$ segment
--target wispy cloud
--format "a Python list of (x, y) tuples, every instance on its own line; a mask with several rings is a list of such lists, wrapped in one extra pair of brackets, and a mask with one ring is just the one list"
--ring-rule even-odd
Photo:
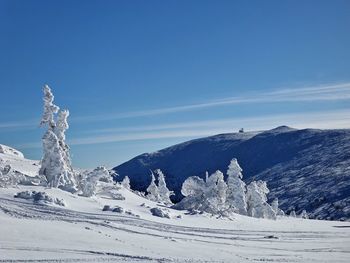
[(16, 130), (31, 129), (38, 127), (40, 125), (34, 125), (39, 122), (37, 121), (39, 120), (24, 120), (20, 121), (4, 122), (0, 123), (0, 131), (2, 131), (6, 129), (6, 131), (12, 130)]
[[(212, 135), (222, 133), (228, 133), (237, 132), (239, 128), (243, 127), (247, 130), (254, 131), (270, 129), (282, 125), (286, 125), (297, 128), (321, 128), (325, 129), (346, 128), (350, 128), (350, 109), (348, 110), (342, 110), (322, 112), (288, 114), (284, 114), (256, 117), (238, 118), (177, 123), (163, 124), (148, 126), (143, 126), (125, 127), (121, 129), (113, 129), (95, 130), (99, 135), (76, 138), (69, 140), (69, 144), (74, 145), (86, 145), (108, 143), (128, 141), (155, 140), (171, 138), (194, 138)], [(28, 143), (18, 146), (21, 148), (36, 148), (41, 147), (41, 143)]]
[[(146, 109), (137, 111), (83, 116), (78, 116), (70, 118), (71, 123), (80, 122), (99, 122), (120, 119), (124, 119), (148, 116), (164, 115), (181, 112), (185, 112), (217, 107), (240, 104), (261, 103), (297, 102), (302, 102), (333, 101), (350, 100), (350, 82), (344, 82), (346, 83), (328, 84), (295, 88), (285, 88), (262, 93), (257, 93), (246, 95), (210, 100), (202, 102), (184, 105), (153, 109)], [(0, 127), (1, 131), (8, 130), (24, 130), (36, 128), (37, 119), (33, 120), (0, 123)]]
[(204, 102), (178, 106), (154, 109), (148, 109), (137, 111), (112, 114), (94, 115), (77, 117), (72, 119), (73, 121), (82, 122), (91, 122), (140, 117), (174, 113), (198, 110), (208, 108), (239, 104), (260, 103), (270, 103), (287, 102), (308, 101), (312, 102), (321, 101), (350, 100), (350, 82), (345, 83), (311, 86), (307, 87), (290, 89), (282, 89), (261, 93), (256, 93), (249, 95), (224, 98), (206, 101)]

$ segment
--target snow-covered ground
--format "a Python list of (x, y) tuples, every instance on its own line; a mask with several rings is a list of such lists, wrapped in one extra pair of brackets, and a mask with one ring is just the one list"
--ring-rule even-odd
[(21, 152), (8, 146), (0, 144), (0, 165), (1, 163), (4, 165), (9, 164), (12, 168), (14, 170), (20, 172), (20, 173), (30, 177), (33, 177), (37, 175), (40, 167), (39, 166), (39, 161), (35, 160), (26, 159)]
[[(0, 189), (0, 262), (208, 262), (350, 262), (350, 222), (308, 220), (304, 219), (283, 217), (276, 220), (260, 219), (237, 215), (232, 219), (217, 218), (207, 214), (191, 214), (162, 206), (120, 186), (102, 187), (96, 196), (84, 197), (58, 189), (35, 185), (19, 185)], [(11, 169), (32, 179), (37, 176), (40, 164), (36, 161), (25, 159), (21, 153), (9, 147), (3, 146), (0, 155), (1, 166), (10, 165)], [(169, 218), (155, 217), (151, 212), (152, 207), (161, 209)]]
[[(102, 195), (91, 198), (82, 197), (57, 189), (51, 189), (38, 186), (20, 186), (16, 188), (0, 188), (0, 262), (103, 262), (107, 261), (118, 262), (259, 262), (263, 261), (274, 262), (350, 262), (350, 222), (322, 221), (288, 218), (280, 218), (276, 220), (258, 219), (237, 215), (234, 220), (212, 218), (208, 215), (187, 215), (186, 212), (169, 209), (171, 219), (152, 216), (150, 209), (159, 205), (123, 188), (119, 190), (126, 200), (114, 200)], [(37, 204), (30, 200), (14, 198), (15, 193), (27, 190), (44, 191), (49, 195), (64, 200), (66, 207), (55, 205)], [(101, 210), (105, 205), (122, 207), (125, 212), (121, 213)]]

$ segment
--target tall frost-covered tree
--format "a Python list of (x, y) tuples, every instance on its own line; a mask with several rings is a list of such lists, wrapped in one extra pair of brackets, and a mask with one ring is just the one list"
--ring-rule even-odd
[(69, 111), (67, 110), (59, 110), (56, 125), (54, 129), (56, 136), (58, 137), (59, 143), (65, 163), (66, 168), (71, 175), (71, 180), (74, 180), (74, 172), (71, 163), (70, 153), (70, 149), (65, 140), (66, 139), (65, 134), (66, 131), (69, 127), (67, 119), (69, 115)]
[(147, 194), (147, 198), (153, 201), (159, 202), (158, 201), (160, 200), (159, 191), (158, 187), (155, 182), (155, 177), (152, 171), (151, 173), (151, 182), (147, 189), (146, 188)]
[(226, 209), (225, 203), (226, 201), (226, 196), (227, 186), (224, 180), (224, 177), (221, 171), (217, 171), (211, 175), (207, 178), (205, 192), (204, 201), (208, 203), (209, 207), (207, 212), (215, 213), (219, 213), (221, 211), (225, 211)]
[(55, 114), (57, 114), (59, 107), (53, 103), (54, 97), (53, 92), (52, 94), (51, 90), (48, 85), (45, 85), (43, 90), (44, 92), (44, 99), (43, 97), (44, 103), (44, 110), (41, 122), (40, 123), (42, 126), (47, 124), (49, 130), (53, 130), (56, 125), (55, 120)]
[(159, 201), (166, 204), (172, 204), (172, 201), (170, 200), (170, 196), (174, 195), (174, 192), (169, 190), (166, 185), (164, 173), (159, 169), (158, 169), (154, 172), (157, 174), (158, 178), (158, 185)]
[(242, 173), (242, 169), (239, 165), (237, 159), (233, 158), (228, 166), (227, 175), (227, 198), (226, 202), (228, 207), (228, 210), (237, 213), (244, 215), (248, 215), (247, 214), (246, 189), (246, 185), (242, 180), (243, 176)]
[(268, 189), (265, 181), (264, 181), (258, 180), (260, 181), (254, 181), (250, 183), (247, 187), (247, 201), (248, 215), (253, 217), (262, 218), (274, 219), (276, 218), (276, 214), (272, 208), (267, 202), (267, 199), (266, 194), (269, 193), (269, 189)]
[[(67, 118), (69, 114), (68, 111), (59, 111), (59, 107), (53, 103), (54, 97), (49, 86), (45, 85), (44, 88), (44, 110), (41, 122), (41, 126), (47, 125), (48, 128), (43, 137), (43, 157), (39, 174), (45, 177), (49, 186), (52, 187), (58, 187), (71, 192), (76, 191), (76, 182), (74, 172), (72, 168), (69, 153), (69, 148), (65, 142), (65, 132), (68, 128)], [(56, 123), (56, 116), (58, 112), (58, 121)]]

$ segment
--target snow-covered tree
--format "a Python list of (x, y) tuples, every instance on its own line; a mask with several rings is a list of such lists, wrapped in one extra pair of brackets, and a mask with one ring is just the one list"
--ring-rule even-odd
[(86, 197), (90, 197), (96, 194), (97, 192), (97, 188), (98, 182), (101, 182), (113, 184), (111, 176), (109, 172), (105, 167), (101, 166), (96, 168), (93, 171), (84, 173), (81, 176), (80, 185), (81, 195)]
[(216, 172), (208, 177), (206, 173), (206, 181), (196, 176), (190, 177), (185, 180), (182, 187), (181, 192), (185, 197), (178, 203), (173, 207), (177, 209), (196, 210), (206, 212), (208, 213), (221, 215), (226, 214), (227, 207), (225, 202), (226, 200), (226, 196), (227, 186), (224, 180), (224, 176), (220, 171), (216, 171)]
[(223, 174), (218, 170), (210, 176), (206, 172), (205, 181), (201, 178), (196, 176), (190, 177), (185, 180), (182, 186), (181, 192), (184, 197), (181, 201), (173, 206), (174, 209), (200, 211), (223, 216), (230, 216), (234, 213), (237, 213), (254, 217), (263, 218), (275, 219), (277, 214), (281, 215), (284, 214), (282, 210), (278, 208), (278, 199), (275, 200), (272, 208), (267, 202), (267, 195), (269, 192), (265, 181), (252, 181), (247, 187), (242, 180), (242, 170), (236, 159), (232, 159), (227, 171), (227, 179), (225, 183)]
[(128, 176), (125, 176), (122, 181), (121, 184), (123, 187), (129, 190), (130, 190), (130, 180)]
[(203, 179), (197, 176), (194, 176), (187, 178), (184, 182), (182, 186), (181, 192), (183, 196), (187, 197), (188, 196), (196, 196), (200, 195), (204, 192), (206, 187), (206, 183), (203, 180)]
[(69, 175), (69, 179), (71, 180), (71, 184), (76, 185), (74, 171), (72, 167), (70, 155), (70, 149), (65, 140), (66, 138), (65, 133), (66, 131), (69, 127), (67, 119), (69, 115), (69, 111), (67, 110), (60, 110), (58, 113), (56, 125), (54, 130), (57, 137), (58, 137), (59, 143), (65, 164), (67, 171)]
[(272, 208), (267, 202), (267, 199), (266, 194), (269, 193), (269, 189), (267, 187), (266, 182), (260, 180), (258, 181), (254, 181), (250, 183), (247, 187), (247, 205), (248, 215), (253, 217), (262, 218), (274, 219), (276, 218), (276, 214)]
[(151, 173), (151, 182), (147, 189), (146, 188), (147, 194), (147, 198), (153, 201), (159, 202), (158, 201), (160, 200), (159, 191), (158, 187), (155, 182), (155, 177), (152, 171)]
[(230, 211), (244, 215), (248, 214), (247, 213), (246, 190), (246, 185), (242, 180), (243, 176), (242, 173), (242, 169), (239, 165), (236, 158), (231, 160), (231, 161), (227, 171), (227, 200), (226, 200), (229, 211)]
[(65, 142), (65, 132), (68, 128), (67, 118), (70, 112), (66, 111), (59, 111), (57, 122), (56, 121), (56, 115), (59, 109), (59, 107), (53, 104), (54, 97), (49, 87), (45, 84), (44, 89), (44, 111), (40, 125), (47, 125), (48, 128), (43, 137), (43, 157), (39, 174), (45, 177), (49, 186), (52, 187), (59, 187), (70, 192), (74, 192), (77, 190), (76, 185), (75, 175), (71, 165), (71, 162), (69, 152), (69, 148)]
[(207, 178), (205, 191), (204, 196), (205, 200), (203, 201), (208, 203), (208, 211), (206, 212), (210, 212), (215, 214), (226, 210), (226, 206), (225, 204), (226, 200), (226, 196), (227, 186), (224, 180), (224, 177), (222, 172), (221, 171), (217, 171)]
[(208, 206), (207, 200), (205, 195), (207, 186), (206, 182), (201, 178), (197, 176), (191, 176), (193, 177), (188, 177), (184, 182), (182, 186), (181, 192), (184, 197), (181, 201), (173, 206), (173, 208), (181, 210), (200, 211), (206, 211), (206, 210)]
[(44, 111), (40, 125), (44, 125), (47, 124), (49, 129), (53, 129), (54, 128), (56, 124), (54, 118), (55, 114), (58, 112), (59, 108), (57, 105), (53, 104), (54, 96), (50, 89), (48, 85), (45, 85), (43, 90), (44, 92), (44, 99), (43, 97), (44, 103)]
[(174, 195), (174, 192), (169, 190), (166, 185), (164, 173), (159, 169), (158, 169), (154, 172), (157, 174), (158, 178), (158, 185), (159, 201), (165, 204), (172, 204), (172, 201), (170, 200), (170, 196)]

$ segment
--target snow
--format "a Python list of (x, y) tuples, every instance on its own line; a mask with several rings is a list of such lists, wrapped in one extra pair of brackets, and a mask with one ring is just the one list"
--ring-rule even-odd
[[(20, 186), (16, 188), (0, 189), (0, 262), (40, 261), (45, 262), (103, 262), (107, 261), (120, 262), (258, 262), (262, 261), (283, 262), (350, 262), (350, 222), (322, 221), (283, 217), (276, 220), (259, 219), (238, 215), (233, 220), (217, 219), (206, 214), (190, 215), (184, 211), (179, 211), (168, 208), (170, 219), (153, 216), (149, 209), (156, 207), (164, 209), (161, 205), (146, 199), (122, 187), (118, 190), (125, 200), (115, 200), (98, 195), (91, 198), (75, 195), (56, 188), (47, 188), (40, 186)], [(15, 194), (22, 191), (34, 191), (34, 190), (64, 201), (66, 206), (36, 204), (28, 200), (14, 198)], [(122, 208), (125, 213), (118, 213), (102, 210), (105, 205)]]
[(6, 166), (6, 164), (10, 164), (12, 169), (17, 171), (25, 175), (30, 177), (34, 177), (38, 175), (39, 171), (39, 165), (40, 161), (34, 160), (25, 159), (23, 155), (20, 151), (14, 149), (8, 146), (2, 145), (0, 143), (0, 163), (3, 162)]
[(24, 158), (24, 157), (23, 153), (15, 149), (5, 145), (0, 144), (0, 154), (3, 154), (10, 155), (22, 158)]

